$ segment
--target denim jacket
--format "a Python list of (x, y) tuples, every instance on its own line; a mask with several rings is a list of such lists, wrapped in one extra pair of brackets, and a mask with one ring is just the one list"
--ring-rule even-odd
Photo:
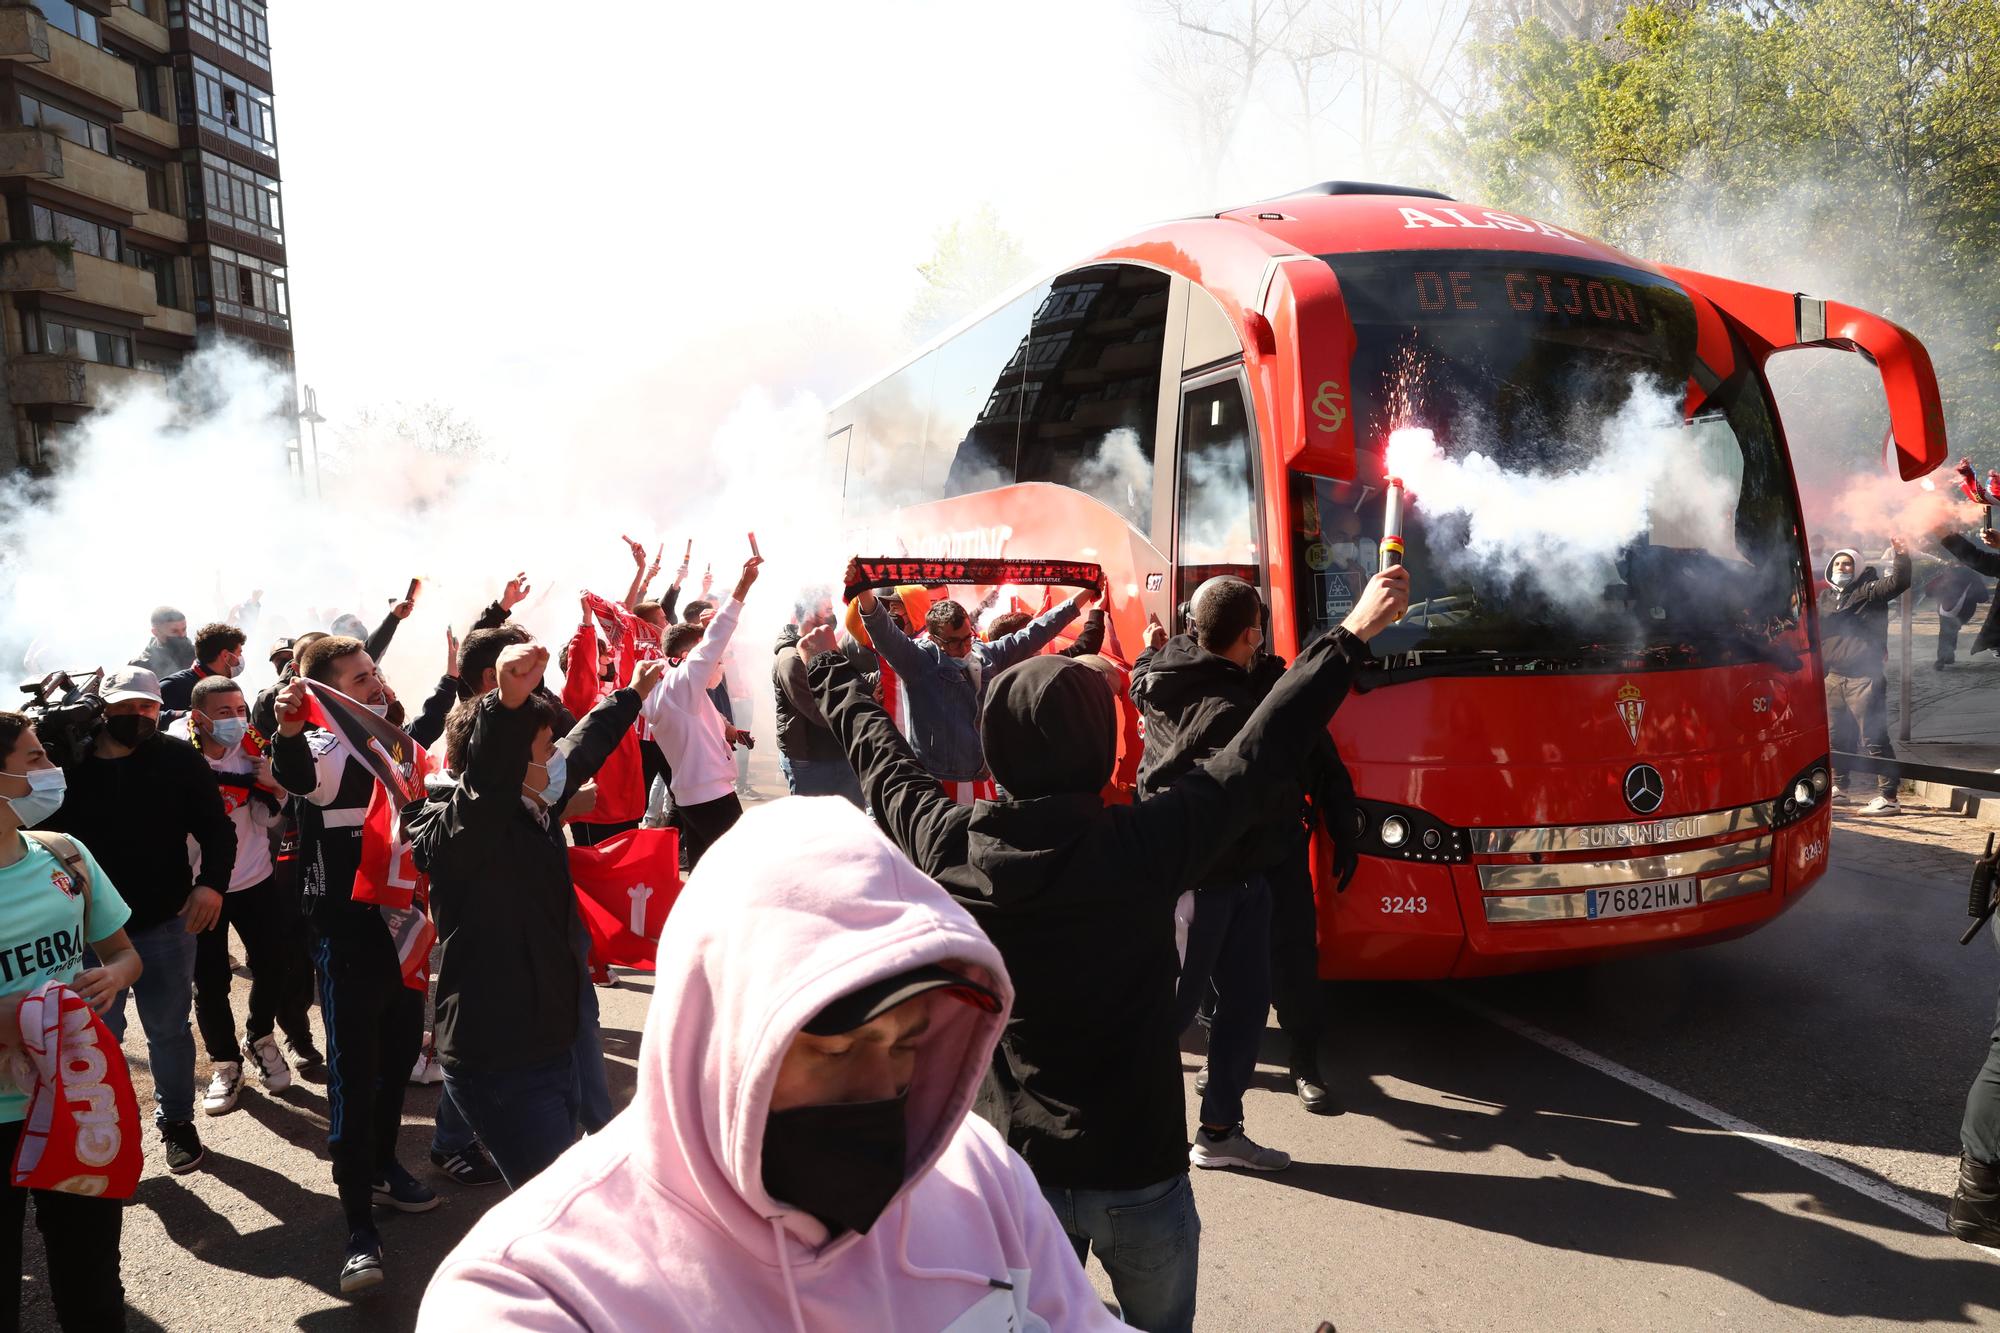
[(914, 640), (902, 633), (879, 601), (862, 617), (877, 653), (902, 682), (909, 701), (904, 725), (915, 756), (933, 776), (949, 781), (971, 781), (987, 776), (979, 732), (979, 718), (987, 687), (998, 672), (1039, 652), (1079, 615), (1074, 601), (1065, 601), (1020, 630), (993, 642), (974, 642), (966, 659), (953, 659), (927, 638)]

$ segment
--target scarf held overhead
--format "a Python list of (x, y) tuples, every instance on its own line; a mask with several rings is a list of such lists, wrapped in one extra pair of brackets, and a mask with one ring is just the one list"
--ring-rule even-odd
[(845, 600), (852, 601), (861, 591), (890, 589), (899, 585), (949, 585), (991, 587), (1000, 585), (1098, 587), (1104, 578), (1101, 567), (1094, 562), (998, 558), (934, 559), (903, 557), (856, 558), (850, 564), (844, 592)]

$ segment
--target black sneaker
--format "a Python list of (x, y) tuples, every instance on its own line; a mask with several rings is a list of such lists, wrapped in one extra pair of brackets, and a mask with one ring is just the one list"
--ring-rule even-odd
[(434, 1150), (429, 1154), (433, 1167), (448, 1178), (461, 1185), (488, 1185), (502, 1182), (502, 1174), (481, 1145), (475, 1141), (462, 1151), (448, 1156)]
[(373, 1204), (407, 1213), (422, 1213), (436, 1207), (439, 1202), (438, 1196), (398, 1163), (391, 1163), (382, 1179), (373, 1184)]
[(352, 1295), (373, 1289), (385, 1281), (379, 1237), (372, 1231), (352, 1233), (348, 1243), (346, 1255), (340, 1274), (340, 1287), (343, 1294)]
[(325, 1073), (325, 1057), (310, 1041), (296, 1042), (288, 1039), (285, 1044), (291, 1063), (295, 1070), (320, 1074)]
[(160, 1129), (165, 1148), (165, 1158), (169, 1171), (176, 1175), (186, 1174), (197, 1168), (205, 1158), (205, 1151), (192, 1121), (178, 1124), (162, 1123)]

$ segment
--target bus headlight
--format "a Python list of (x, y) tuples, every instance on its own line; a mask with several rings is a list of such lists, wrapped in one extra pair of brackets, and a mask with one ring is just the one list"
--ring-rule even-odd
[(1823, 768), (1815, 768), (1812, 773), (1809, 780), (1813, 791), (1816, 795), (1824, 793), (1828, 785), (1829, 779), (1827, 771)]
[(1809, 779), (1800, 779), (1793, 788), (1793, 799), (1799, 807), (1810, 806), (1816, 797), (1816, 793)]
[(1409, 825), (1405, 819), (1397, 815), (1392, 815), (1383, 820), (1379, 830), (1379, 838), (1384, 846), (1393, 849), (1399, 848), (1405, 844), (1409, 836)]

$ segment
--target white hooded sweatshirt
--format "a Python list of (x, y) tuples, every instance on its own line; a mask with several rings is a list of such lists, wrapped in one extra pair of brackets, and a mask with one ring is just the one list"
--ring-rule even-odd
[[(1026, 1165), (985, 1122), (967, 1114), (1011, 1006), (1012, 990), (997, 950), (960, 907), (843, 798), (791, 798), (752, 810), (704, 857), (666, 922), (633, 1105), (482, 1219), (436, 1272), (420, 1310), (419, 1333), (466, 1329), (723, 1330), (925, 1331), (1116, 1329)], [(1000, 1014), (941, 999), (919, 1050), (908, 1096), (908, 1181), (871, 1230), (832, 1239), (817, 1219), (768, 1195), (762, 1183), (762, 1140), (778, 1067), (797, 1032), (829, 1003), (865, 985), (929, 963), (957, 969), (1004, 997)]]

